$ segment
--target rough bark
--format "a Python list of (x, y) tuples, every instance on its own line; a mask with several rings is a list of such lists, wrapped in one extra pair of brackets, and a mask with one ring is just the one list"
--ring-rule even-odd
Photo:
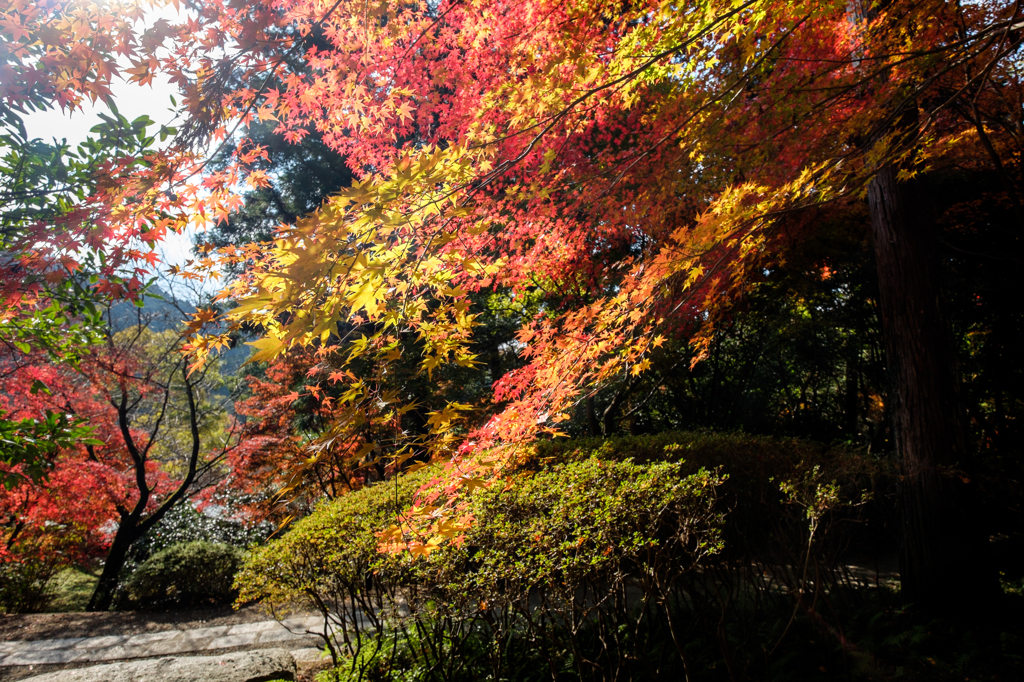
[(998, 581), (989, 557), (990, 552), (969, 483), (965, 412), (961, 404), (955, 352), (941, 294), (936, 249), (935, 224), (920, 182), (898, 183), (895, 167), (883, 167), (869, 186), (868, 198), (877, 264), (884, 338), (891, 386), (889, 397), (895, 441), (900, 464), (899, 502), (902, 543), (900, 562), (902, 593), (906, 600), (928, 609), (939, 607), (970, 607), (980, 605), (999, 593)]
[(139, 537), (132, 529), (123, 526), (118, 528), (104, 563), (104, 567), (87, 607), (87, 611), (106, 611), (111, 608), (114, 595), (118, 585), (120, 572), (126, 562), (130, 548)]

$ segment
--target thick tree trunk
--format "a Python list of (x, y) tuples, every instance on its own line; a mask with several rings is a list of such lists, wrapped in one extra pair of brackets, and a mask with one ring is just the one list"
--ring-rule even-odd
[(140, 536), (135, 527), (126, 528), (123, 523), (116, 533), (105, 561), (103, 570), (86, 610), (91, 612), (96, 611), (106, 611), (111, 608), (120, 573), (127, 559), (130, 547)]
[(856, 437), (859, 417), (858, 409), (859, 389), (859, 376), (858, 372), (859, 354), (859, 348), (855, 341), (850, 339), (846, 350), (844, 415), (845, 421), (844, 428), (847, 439), (852, 439)]
[(903, 598), (927, 609), (946, 607), (970, 608), (979, 606), (1000, 593), (989, 550), (963, 467), (968, 457), (964, 412), (960, 401), (955, 352), (938, 281), (934, 220), (919, 181), (898, 184), (895, 167), (885, 166), (869, 186), (868, 197), (880, 287), (880, 304), (891, 388), (889, 397), (896, 446), (900, 464), (899, 504), (902, 541), (900, 565)]

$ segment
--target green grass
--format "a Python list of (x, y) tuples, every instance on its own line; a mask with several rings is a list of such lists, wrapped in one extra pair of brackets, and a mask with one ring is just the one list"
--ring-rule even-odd
[(84, 611), (98, 581), (97, 577), (77, 568), (68, 568), (55, 576), (51, 581), (50, 589), (52, 596), (47, 609), (52, 612), (71, 612)]

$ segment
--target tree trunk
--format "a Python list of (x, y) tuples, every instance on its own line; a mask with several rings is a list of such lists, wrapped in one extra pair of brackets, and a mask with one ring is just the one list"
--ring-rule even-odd
[(588, 427), (589, 435), (593, 437), (600, 436), (602, 433), (601, 428), (596, 417), (596, 413), (595, 409), (593, 395), (585, 397), (585, 408)]
[(1000, 594), (987, 540), (964, 468), (968, 455), (965, 416), (961, 405), (955, 351), (942, 300), (937, 271), (935, 224), (919, 182), (897, 183), (896, 170), (889, 164), (881, 169), (869, 187), (868, 198), (880, 288), (880, 303), (890, 383), (890, 400), (895, 443), (900, 464), (899, 498), (901, 535), (900, 568), (903, 598), (928, 610), (942, 607), (973, 608)]
[(848, 339), (846, 353), (845, 374), (844, 429), (847, 440), (855, 439), (858, 430), (859, 414), (858, 410), (859, 394), (859, 373), (858, 368), (860, 351), (859, 346), (854, 339)]
[(103, 570), (86, 610), (91, 612), (96, 611), (106, 611), (110, 609), (113, 603), (113, 598), (118, 585), (118, 579), (121, 571), (127, 559), (130, 547), (140, 536), (135, 526), (126, 527), (124, 520), (116, 533), (105, 561)]

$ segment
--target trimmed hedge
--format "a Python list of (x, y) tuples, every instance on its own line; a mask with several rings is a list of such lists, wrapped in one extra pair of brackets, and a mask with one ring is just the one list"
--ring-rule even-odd
[(230, 545), (199, 541), (175, 544), (154, 554), (139, 566), (126, 584), (126, 591), (131, 602), (137, 607), (146, 609), (165, 608), (188, 608), (232, 603), (237, 595), (233, 585), (234, 578), (242, 562), (243, 551)]
[(284, 612), (297, 601), (312, 601), (315, 607), (333, 605), (343, 609), (342, 603), (334, 604), (333, 596), (358, 591), (372, 572), (384, 570), (391, 575), (401, 575), (409, 562), (402, 557), (379, 553), (377, 534), (393, 522), (395, 518), (411, 501), (414, 492), (428, 480), (428, 470), (376, 484), (339, 497), (320, 506), (315, 513), (297, 522), (281, 537), (253, 550), (248, 556), (236, 580), (240, 602), (257, 600)]

